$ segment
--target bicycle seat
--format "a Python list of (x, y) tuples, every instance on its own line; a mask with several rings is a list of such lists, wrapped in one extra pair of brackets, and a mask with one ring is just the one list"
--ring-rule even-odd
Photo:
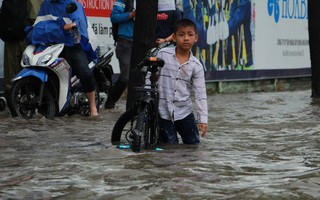
[(139, 68), (142, 68), (144, 66), (154, 66), (163, 67), (165, 62), (164, 61), (163, 59), (155, 57), (145, 57), (142, 62), (141, 61), (138, 65)]

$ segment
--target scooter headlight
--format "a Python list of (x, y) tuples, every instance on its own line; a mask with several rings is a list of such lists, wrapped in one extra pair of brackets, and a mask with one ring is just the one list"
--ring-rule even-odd
[(30, 58), (25, 54), (22, 55), (22, 60), (24, 65), (30, 65)]
[(38, 63), (37, 61), (37, 65), (43, 65), (47, 63), (52, 57), (52, 55), (50, 54), (46, 54), (48, 55), (45, 55), (39, 58)]

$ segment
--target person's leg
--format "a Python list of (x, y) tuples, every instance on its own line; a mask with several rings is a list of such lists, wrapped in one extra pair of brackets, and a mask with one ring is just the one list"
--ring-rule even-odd
[(93, 79), (93, 76), (88, 66), (88, 61), (85, 53), (80, 45), (75, 45), (77, 46), (69, 47), (69, 49), (71, 66), (75, 75), (80, 79), (81, 84), (82, 88), (85, 93), (87, 97), (89, 102), (90, 114), (92, 116), (97, 116), (98, 114), (95, 101), (95, 87)]
[(200, 142), (200, 140), (198, 128), (196, 123), (195, 118), (193, 113), (191, 113), (185, 118), (184, 119), (175, 121), (176, 128), (184, 144), (199, 144)]
[(95, 91), (90, 92), (86, 93), (87, 98), (88, 98), (90, 110), (90, 116), (98, 116), (98, 114), (95, 101)]
[(22, 54), (23, 52), (26, 47), (24, 40), (19, 40), (21, 41), (9, 41), (5, 42), (4, 47), (4, 87), (6, 93), (10, 88), (11, 84), (11, 79), (22, 70), (21, 63), (20, 65)]
[(172, 121), (163, 119), (159, 116), (159, 125), (160, 131), (159, 136), (160, 144), (178, 144), (179, 142), (177, 135), (177, 132), (174, 124)]
[(113, 109), (115, 105), (115, 104), (120, 98), (122, 94), (126, 88), (127, 86), (127, 82), (123, 82), (119, 80), (117, 80), (112, 88), (109, 93), (108, 96), (107, 100), (105, 104), (105, 109)]
[(119, 38), (117, 43), (116, 52), (116, 56), (119, 61), (120, 73), (118, 80), (115, 83), (108, 96), (107, 102), (105, 104), (105, 109), (109, 109), (114, 108), (115, 103), (117, 102), (126, 88), (128, 83), (129, 77), (130, 67), (131, 53), (132, 45), (132, 41), (120, 38)]

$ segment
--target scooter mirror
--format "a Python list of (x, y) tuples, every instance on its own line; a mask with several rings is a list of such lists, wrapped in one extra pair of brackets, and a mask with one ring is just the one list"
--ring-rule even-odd
[(68, 4), (66, 8), (67, 15), (68, 14), (70, 14), (76, 11), (77, 10), (77, 6), (75, 2), (71, 2), (73, 3)]

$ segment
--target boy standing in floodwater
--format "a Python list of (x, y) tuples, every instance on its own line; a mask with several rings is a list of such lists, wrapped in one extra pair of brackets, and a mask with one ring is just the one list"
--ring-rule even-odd
[[(192, 21), (188, 19), (181, 19), (175, 24), (174, 28), (173, 41), (176, 42), (176, 46), (167, 48), (160, 50), (157, 56), (165, 61), (165, 64), (161, 70), (158, 84), (159, 92), (159, 112), (160, 142), (163, 144), (179, 144), (177, 133), (179, 133), (184, 144), (200, 144), (199, 129), (202, 137), (204, 137), (207, 131), (208, 115), (206, 87), (205, 84), (204, 68), (198, 59), (192, 55), (191, 49), (198, 38), (196, 30), (196, 24)], [(195, 101), (195, 111), (198, 123), (196, 122), (191, 99), (191, 94), (192, 90), (194, 91)]]

